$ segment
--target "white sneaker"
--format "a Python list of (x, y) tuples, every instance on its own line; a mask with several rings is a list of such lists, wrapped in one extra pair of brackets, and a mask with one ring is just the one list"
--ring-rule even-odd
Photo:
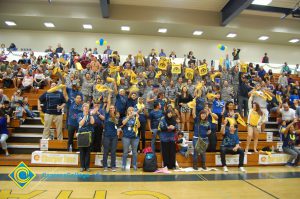
[(247, 171), (243, 168), (245, 167), (239, 167), (239, 169), (241, 172), (245, 172)]
[(229, 171), (226, 165), (225, 167), (224, 165), (223, 170), (224, 172), (228, 172)]

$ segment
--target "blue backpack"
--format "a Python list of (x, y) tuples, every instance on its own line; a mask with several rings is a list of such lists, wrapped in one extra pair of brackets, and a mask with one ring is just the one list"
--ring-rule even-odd
[(157, 169), (157, 158), (155, 154), (156, 153), (150, 152), (152, 153), (146, 153), (144, 160), (143, 167), (143, 171), (146, 172), (155, 172)]

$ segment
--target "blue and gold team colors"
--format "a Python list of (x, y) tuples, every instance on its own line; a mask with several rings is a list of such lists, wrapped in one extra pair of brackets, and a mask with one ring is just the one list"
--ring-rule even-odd
[(26, 187), (36, 176), (36, 174), (28, 167), (27, 166), (24, 162), (21, 162), (8, 176), (15, 182), (18, 187), (22, 189)]

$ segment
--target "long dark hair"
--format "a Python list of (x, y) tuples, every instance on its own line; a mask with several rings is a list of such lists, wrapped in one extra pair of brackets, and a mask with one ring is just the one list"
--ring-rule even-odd
[(263, 115), (263, 111), (262, 113), (260, 106), (257, 102), (253, 102), (253, 106), (255, 103), (256, 107), (256, 111), (261, 117)]
[[(171, 125), (175, 126), (176, 124), (176, 120), (174, 116), (172, 111), (171, 110), (167, 110), (165, 114), (165, 119), (168, 126)], [(172, 117), (170, 118), (168, 117), (168, 113), (172, 113)]]

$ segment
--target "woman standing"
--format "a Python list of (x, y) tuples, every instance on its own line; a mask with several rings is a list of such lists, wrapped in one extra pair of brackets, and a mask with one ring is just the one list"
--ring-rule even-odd
[(218, 117), (218, 126), (217, 131), (220, 131), (221, 127), (222, 119), (222, 115), (224, 112), (225, 103), (222, 99), (221, 101), (221, 97), (220, 93), (216, 93), (216, 97), (213, 102), (212, 107), (212, 112), (216, 114)]
[[(146, 118), (146, 111), (144, 103), (144, 100), (141, 96), (140, 98), (139, 96), (138, 101), (135, 107), (135, 112), (137, 112), (139, 116), (140, 126), (138, 130), (140, 137), (141, 135), (142, 143), (142, 149), (146, 148), (145, 147), (145, 135), (147, 119)], [(139, 149), (140, 151), (140, 147), (138, 147)]]
[[(198, 153), (195, 148), (197, 142), (200, 137), (207, 145), (208, 143), (208, 136), (211, 132), (210, 124), (209, 124), (208, 120), (208, 116), (205, 110), (200, 111), (199, 120), (196, 120), (195, 118), (195, 123), (198, 122), (195, 126), (196, 128), (194, 129), (193, 142), (194, 151), (193, 158), (193, 166), (194, 170), (198, 170), (198, 165), (197, 167), (198, 159)], [(206, 170), (206, 151), (205, 151), (201, 153), (200, 154), (202, 162), (202, 169)]]
[(182, 125), (182, 131), (184, 131), (184, 127), (186, 123), (187, 128), (186, 129), (188, 132), (190, 129), (190, 123), (189, 121), (190, 117), (190, 113), (191, 111), (187, 104), (189, 102), (193, 100), (192, 96), (188, 93), (188, 90), (186, 86), (183, 86), (181, 90), (181, 95), (179, 95), (178, 100), (178, 104), (180, 108), (181, 117)]
[(119, 113), (117, 113), (115, 106), (111, 105), (111, 91), (108, 96), (106, 110), (104, 124), (104, 130), (103, 145), (104, 149), (103, 158), (103, 165), (104, 171), (108, 171), (108, 167), (107, 162), (108, 156), (109, 150), (111, 154), (111, 169), (114, 173), (116, 170), (116, 153), (118, 138), (119, 132), (117, 131), (118, 127)]
[(9, 156), (9, 153), (8, 153), (6, 140), (8, 139), (8, 132), (9, 134), (7, 127), (7, 123), (11, 122), (10, 121), (10, 118), (7, 114), (6, 116), (2, 110), (0, 110), (0, 141), (2, 148), (5, 152), (5, 155), (8, 156)]
[(177, 129), (178, 126), (175, 118), (171, 110), (167, 110), (165, 115), (161, 120), (159, 126), (160, 124), (160, 131), (161, 129), (160, 138), (162, 150), (162, 154), (164, 167), (167, 167), (168, 169), (172, 169), (176, 168), (176, 151), (175, 136)]
[(122, 168), (123, 172), (126, 168), (126, 164), (128, 155), (128, 152), (131, 145), (133, 162), (133, 167), (136, 172), (137, 168), (137, 150), (139, 142), (138, 129), (140, 126), (140, 122), (138, 118), (139, 116), (134, 112), (134, 108), (130, 106), (127, 110), (127, 116), (123, 118), (122, 124), (123, 136), (122, 140), (123, 146), (122, 166)]
[(254, 137), (254, 152), (257, 153), (258, 135), (260, 131), (261, 133), (261, 127), (263, 119), (263, 114), (258, 103), (254, 102), (252, 106), (252, 109), (250, 109), (247, 122), (248, 126), (247, 131), (248, 129), (247, 143), (245, 151), (246, 154), (248, 154), (249, 146), (252, 138)]
[[(94, 118), (89, 113), (89, 104), (85, 103), (82, 105), (83, 111), (83, 113), (80, 113), (77, 120), (79, 124), (79, 127), (77, 135), (78, 139), (78, 143), (79, 141), (81, 136), (85, 133), (89, 133), (91, 137), (91, 135), (93, 131)], [(88, 146), (79, 147), (80, 153), (80, 159), (81, 167), (80, 172), (82, 172), (85, 170), (89, 172), (90, 171), (89, 167), (90, 161), (90, 142)]]
[(217, 140), (217, 134), (216, 136), (218, 121), (218, 117), (214, 112), (213, 114), (211, 110), (208, 105), (209, 104), (206, 104), (204, 109), (206, 112), (208, 116), (208, 121), (210, 124), (211, 129), (211, 133), (208, 135), (208, 139), (209, 143), (207, 150), (209, 152), (216, 152)]

